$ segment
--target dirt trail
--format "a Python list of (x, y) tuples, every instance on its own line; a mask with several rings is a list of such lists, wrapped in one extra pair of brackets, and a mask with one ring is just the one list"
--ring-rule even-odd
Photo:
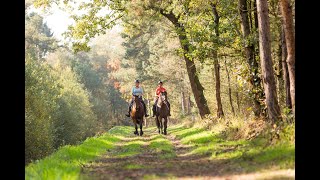
[[(267, 176), (263, 173), (242, 174), (236, 169), (228, 169), (228, 162), (223, 160), (213, 160), (205, 155), (193, 155), (189, 153), (192, 149), (191, 147), (183, 144), (169, 132), (168, 136), (161, 135), (159, 137), (157, 132), (152, 130), (145, 130), (144, 137), (138, 137), (133, 135), (124, 137), (121, 142), (117, 143), (115, 148), (108, 152), (99, 159), (82, 167), (81, 174), (81, 179), (110, 179), (114, 180), (131, 179), (135, 180), (140, 179), (247, 179), (271, 179), (290, 179), (294, 179), (294, 170), (290, 171), (273, 171), (274, 177), (267, 172), (268, 178), (262, 178)], [(156, 139), (161, 140), (169, 140), (171, 143), (174, 150), (173, 156), (165, 157), (165, 151), (158, 152), (150, 148), (150, 143)], [(128, 144), (133, 142), (140, 143), (141, 146), (137, 154), (123, 156), (128, 150)]]

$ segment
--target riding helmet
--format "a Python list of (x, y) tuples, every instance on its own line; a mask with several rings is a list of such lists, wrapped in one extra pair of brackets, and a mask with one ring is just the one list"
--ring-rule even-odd
[(135, 83), (140, 83), (140, 81), (139, 80), (135, 80)]

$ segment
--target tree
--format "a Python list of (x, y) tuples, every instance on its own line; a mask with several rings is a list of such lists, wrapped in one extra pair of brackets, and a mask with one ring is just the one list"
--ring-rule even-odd
[(268, 7), (267, 0), (257, 0), (258, 23), (259, 31), (259, 47), (261, 62), (263, 81), (266, 98), (266, 102), (268, 114), (269, 119), (275, 122), (281, 120), (281, 116), (280, 109), (277, 98), (276, 86), (275, 81), (273, 67), (271, 52), (270, 35), (270, 26), (268, 14)]
[(254, 44), (250, 38), (253, 34), (251, 33), (250, 28), (249, 17), (251, 17), (251, 13), (250, 15), (246, 0), (239, 0), (238, 7), (240, 15), (241, 25), (241, 29), (243, 36), (243, 46), (245, 53), (248, 65), (249, 65), (249, 72), (250, 76), (249, 81), (252, 87), (251, 86), (251, 91), (253, 95), (253, 101), (254, 107), (253, 111), (255, 116), (260, 116), (262, 107), (260, 103), (261, 99), (263, 99), (261, 91), (262, 91), (261, 86), (261, 80), (258, 74), (258, 63), (255, 57), (255, 48)]
[(228, 83), (228, 90), (229, 100), (231, 108), (231, 110), (234, 116), (235, 114), (235, 112), (232, 99), (232, 92), (231, 88), (230, 77), (227, 64), (226, 59), (224, 59), (225, 61), (224, 60), (227, 75)]
[(57, 47), (57, 42), (58, 41), (53, 38), (53, 34), (46, 24), (46, 23), (43, 22), (43, 17), (35, 13), (31, 13), (28, 15), (26, 15), (25, 20), (25, 43), (26, 55), (31, 56), (38, 59), (38, 60), (42, 60), (45, 55), (49, 52), (50, 52), (54, 51)]
[(188, 74), (191, 88), (198, 108), (199, 109), (199, 113), (202, 118), (204, 118), (206, 114), (210, 114), (210, 112), (209, 108), (207, 104), (207, 101), (204, 95), (203, 91), (204, 89), (200, 82), (198, 77), (197, 72), (194, 61), (187, 56), (186, 57), (186, 53), (190, 51), (190, 47), (191, 45), (188, 39), (187, 39), (185, 27), (181, 24), (179, 22), (179, 18), (174, 15), (172, 11), (167, 14), (163, 9), (159, 9), (159, 12), (170, 21), (172, 22), (176, 29), (177, 34), (178, 34), (182, 49), (183, 49), (184, 53), (184, 57), (186, 64)]
[(279, 1), (283, 22), (284, 32), (286, 45), (287, 51), (287, 58), (286, 60), (288, 69), (290, 84), (290, 93), (292, 108), (294, 114), (295, 112), (295, 40), (294, 29), (292, 11), (290, 4), (290, 0), (281, 0)]
[[(220, 79), (220, 63), (219, 65), (217, 50), (214, 49), (213, 52), (214, 65), (215, 81), (216, 87), (216, 91), (217, 109), (217, 117), (219, 118), (224, 116), (224, 112), (223, 112), (221, 96)], [(213, 3), (209, 4), (211, 5), (213, 15), (214, 25), (215, 25), (214, 28), (215, 34), (218, 40), (217, 40), (219, 43), (219, 19), (220, 19), (216, 6), (217, 5)]]
[(281, 52), (282, 71), (283, 69), (282, 73), (285, 87), (286, 107), (289, 107), (287, 108), (292, 109), (291, 97), (290, 90), (290, 82), (289, 77), (288, 66), (286, 62), (287, 58), (287, 51), (284, 34), (284, 29), (282, 26), (281, 37)]

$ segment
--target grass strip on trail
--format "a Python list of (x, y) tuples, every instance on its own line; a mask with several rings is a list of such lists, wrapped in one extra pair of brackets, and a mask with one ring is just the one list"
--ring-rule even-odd
[(190, 155), (194, 154), (205, 155), (211, 156), (210, 159), (222, 159), (230, 161), (230, 168), (233, 167), (242, 169), (242, 171), (247, 172), (251, 172), (261, 170), (268, 168), (283, 169), (290, 168), (294, 169), (295, 165), (295, 145), (284, 140), (274, 145), (270, 146), (265, 146), (267, 139), (263, 137), (261, 137), (251, 140), (227, 140), (221, 137), (221, 135), (211, 131), (207, 131), (201, 128), (197, 128), (193, 127), (185, 129), (180, 126), (174, 127), (169, 128), (169, 132), (175, 136), (176, 138), (180, 139), (183, 144), (191, 145), (193, 150), (189, 153)]
[(92, 137), (85, 140), (81, 145), (73, 146), (70, 145), (64, 146), (59, 149), (54, 153), (47, 157), (38, 161), (28, 164), (25, 169), (25, 179), (31, 179), (35, 180), (39, 179), (66, 179), (70, 180), (74, 179), (78, 179), (80, 173), (81, 165), (90, 162), (114, 147), (114, 143), (121, 141), (117, 134), (128, 134), (128, 128), (115, 127), (109, 130), (109, 133), (106, 133), (98, 137)]

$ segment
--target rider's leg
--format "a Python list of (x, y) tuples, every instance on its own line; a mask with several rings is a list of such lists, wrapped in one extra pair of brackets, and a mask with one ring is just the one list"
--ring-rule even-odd
[(130, 117), (131, 108), (133, 103), (133, 99), (132, 99), (129, 105), (128, 109), (128, 113), (125, 115), (128, 117)]
[(156, 113), (156, 106), (158, 98), (156, 98), (154, 103), (153, 106), (152, 111), (153, 109), (153, 116), (151, 117), (154, 117)]

